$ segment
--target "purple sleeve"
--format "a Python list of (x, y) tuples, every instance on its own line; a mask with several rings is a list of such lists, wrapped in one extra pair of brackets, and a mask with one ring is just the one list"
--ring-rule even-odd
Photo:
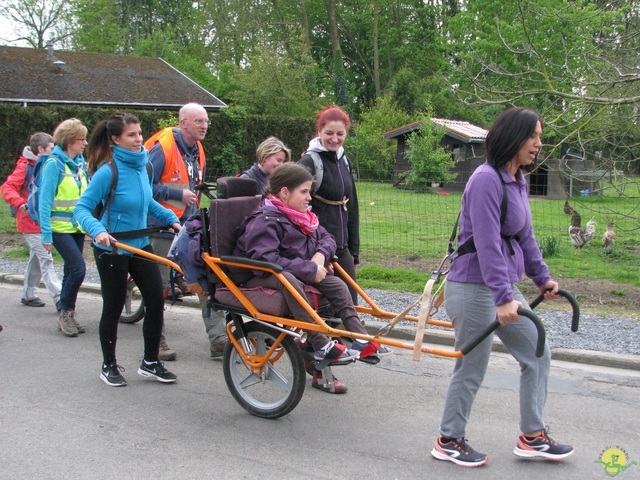
[(247, 257), (254, 259), (266, 261), (278, 264), (286, 271), (292, 274), (305, 283), (313, 283), (317, 270), (317, 265), (309, 259), (305, 259), (298, 256), (292, 259), (281, 255), (279, 248), (281, 242), (277, 222), (271, 221), (263, 221), (263, 216), (259, 215), (248, 223), (244, 232), (238, 240), (239, 248), (244, 251)]
[(323, 227), (319, 225), (317, 232), (318, 243), (316, 249), (316, 250), (324, 255), (327, 262), (330, 262), (336, 252), (337, 248), (335, 240), (333, 236)]
[(477, 251), (478, 260), (484, 283), (493, 291), (495, 304), (499, 305), (513, 301), (513, 295), (507, 263), (503, 251), (503, 241), (501, 234), (500, 216), (502, 197), (502, 187), (499, 179), (493, 174), (483, 173), (476, 176), (467, 188), (467, 197), (465, 205), (469, 211), (472, 227), (472, 234)]

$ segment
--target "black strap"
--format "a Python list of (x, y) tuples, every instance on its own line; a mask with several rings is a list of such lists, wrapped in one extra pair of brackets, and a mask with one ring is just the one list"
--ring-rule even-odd
[(109, 232), (109, 234), (118, 240), (120, 240), (145, 237), (155, 233), (160, 233), (169, 231), (167, 227), (147, 227), (149, 228), (135, 230), (116, 232)]
[[(457, 234), (457, 230), (460, 216), (460, 211), (454, 225), (451, 237), (450, 238), (447, 250), (449, 254), (456, 252), (458, 257), (469, 253), (473, 253), (477, 251), (474, 241), (472, 237), (462, 244), (458, 246), (457, 250), (454, 250), (453, 245)], [(501, 203), (500, 212), (500, 228), (504, 225), (506, 218), (508, 206), (508, 200), (506, 186), (505, 182), (500, 172), (496, 167), (492, 165), (500, 179), (503, 193)], [(506, 240), (510, 255), (514, 255), (515, 253), (512, 243), (513, 238), (518, 242), (518, 236), (509, 236), (500, 234)]]

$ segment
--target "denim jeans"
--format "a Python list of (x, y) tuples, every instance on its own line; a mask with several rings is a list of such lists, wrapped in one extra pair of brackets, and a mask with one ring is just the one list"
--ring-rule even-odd
[(60, 298), (60, 304), (61, 310), (74, 310), (76, 306), (76, 301), (79, 290), (84, 280), (86, 271), (86, 267), (82, 252), (83, 252), (84, 240), (85, 236), (81, 233), (73, 233), (75, 234), (53, 232), (53, 245), (64, 260), (62, 287)]

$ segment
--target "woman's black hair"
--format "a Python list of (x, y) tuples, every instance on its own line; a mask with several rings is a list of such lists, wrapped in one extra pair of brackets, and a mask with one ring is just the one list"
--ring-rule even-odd
[[(535, 111), (521, 107), (514, 107), (503, 112), (490, 129), (485, 140), (486, 154), (487, 162), (497, 168), (502, 167), (514, 158), (525, 141), (533, 135), (538, 121), (542, 123), (540, 117)], [(522, 168), (528, 171), (533, 170), (536, 166), (532, 164)]]
[(289, 162), (279, 166), (269, 175), (268, 185), (265, 193), (276, 195), (285, 187), (290, 190), (293, 190), (303, 183), (309, 181), (313, 181), (313, 176), (307, 168), (299, 164)]

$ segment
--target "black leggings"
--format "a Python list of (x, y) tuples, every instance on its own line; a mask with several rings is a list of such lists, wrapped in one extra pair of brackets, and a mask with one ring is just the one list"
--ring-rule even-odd
[[(163, 293), (163, 286), (159, 268), (156, 262), (136, 255), (116, 254), (94, 247), (94, 255), (101, 282), (101, 290), (103, 301), (103, 308), (99, 327), (99, 331), (104, 363), (116, 362), (116, 343), (119, 318), (123, 309), (126, 295), (128, 274), (130, 274), (139, 289), (144, 301), (146, 311), (143, 324), (144, 352), (144, 359), (148, 361), (157, 361), (163, 321), (164, 302)], [(153, 254), (152, 247), (148, 245), (142, 249)]]

